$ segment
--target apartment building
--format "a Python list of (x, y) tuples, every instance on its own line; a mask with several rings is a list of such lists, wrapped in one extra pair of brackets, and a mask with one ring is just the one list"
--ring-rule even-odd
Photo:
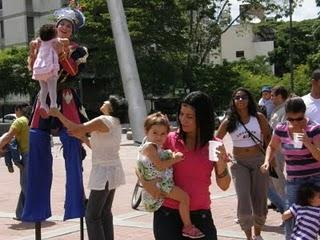
[(0, 0), (0, 48), (16, 45), (24, 45), (28, 43), (34, 36), (42, 24), (46, 23), (51, 21), (51, 15), (54, 10), (59, 8), (68, 1), (66, 0)]
[[(254, 24), (249, 23), (247, 24), (240, 24), (231, 26), (226, 32), (221, 35), (220, 45), (221, 43), (220, 49), (216, 49), (211, 51), (208, 57), (207, 61), (208, 63), (221, 64), (225, 59), (229, 62), (237, 61), (243, 58), (248, 59), (253, 59), (258, 56), (268, 56), (268, 53), (274, 51), (274, 33), (272, 30), (268, 29), (262, 34), (255, 33), (253, 30)], [(274, 67), (272, 64), (271, 71), (274, 72)]]

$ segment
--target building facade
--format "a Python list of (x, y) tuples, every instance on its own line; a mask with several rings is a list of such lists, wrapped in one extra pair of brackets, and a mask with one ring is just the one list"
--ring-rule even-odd
[[(210, 57), (209, 61), (218, 64), (222, 63), (223, 60), (226, 60), (230, 62), (236, 61), (242, 58), (249, 59), (253, 59), (257, 56), (268, 56), (268, 53), (274, 51), (274, 41), (272, 40), (273, 36), (269, 36), (268, 38), (263, 38), (255, 33), (254, 34), (253, 28), (254, 24), (240, 24), (231, 26), (226, 32), (222, 34), (221, 39), (221, 49), (213, 51)], [(272, 33), (269, 34), (272, 35)]]
[(50, 17), (53, 11), (59, 8), (64, 4), (65, 4), (66, 0), (0, 0), (0, 48), (8, 47), (16, 45), (25, 45), (34, 37), (41, 25), (50, 22)]

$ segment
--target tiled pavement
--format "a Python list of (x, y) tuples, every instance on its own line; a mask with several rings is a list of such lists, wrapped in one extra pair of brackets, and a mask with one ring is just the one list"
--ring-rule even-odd
[[(127, 184), (121, 187), (117, 190), (113, 206), (114, 221), (115, 229), (115, 240), (133, 240), (138, 239), (149, 240), (153, 239), (152, 230), (152, 215), (148, 213), (132, 210), (130, 206), (130, 202), (131, 196), (136, 179), (134, 172), (135, 160), (137, 151), (137, 147), (123, 135), (121, 150), (122, 163), (125, 168)], [(80, 239), (79, 224), (79, 219), (71, 220), (65, 222), (61, 220), (63, 215), (64, 193), (65, 178), (64, 163), (60, 148), (61, 146), (58, 139), (54, 138), (53, 152), (54, 162), (54, 177), (51, 194), (52, 210), (53, 217), (42, 223), (42, 239), (65, 240)], [(2, 158), (0, 164), (0, 240), (31, 240), (35, 239), (34, 230), (34, 225), (29, 223), (24, 223), (13, 220), (14, 212), (19, 191), (19, 182), (17, 169), (13, 174), (9, 174)], [(218, 230), (218, 240), (245, 239), (243, 234), (240, 229), (239, 225), (234, 223), (234, 219), (236, 214), (236, 198), (233, 185), (225, 192), (221, 191), (214, 184), (211, 188), (212, 196), (212, 210), (215, 223)], [(271, 210), (268, 215), (267, 223), (262, 234), (265, 240), (279, 240), (284, 239), (282, 229), (278, 227), (281, 218), (279, 214)], [(87, 149), (87, 158), (84, 162), (84, 182), (87, 183), (91, 166), (90, 155), (90, 150)], [(88, 239), (84, 231), (84, 239)]]

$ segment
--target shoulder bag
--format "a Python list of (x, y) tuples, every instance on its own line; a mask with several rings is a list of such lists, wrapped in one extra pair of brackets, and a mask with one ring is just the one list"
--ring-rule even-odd
[[(241, 123), (243, 122), (239, 120), (239, 121), (242, 125), (246, 131), (249, 135), (249, 136), (253, 141), (254, 143), (258, 145), (260, 150), (263, 154), (264, 156), (266, 153), (266, 151), (264, 147), (264, 143), (258, 138), (247, 129), (244, 123)], [(278, 175), (275, 170), (273, 166), (272, 167), (270, 163), (269, 170), (269, 175), (274, 178), (278, 178)], [(257, 119), (261, 130), (260, 120), (259, 122), (258, 116)]]

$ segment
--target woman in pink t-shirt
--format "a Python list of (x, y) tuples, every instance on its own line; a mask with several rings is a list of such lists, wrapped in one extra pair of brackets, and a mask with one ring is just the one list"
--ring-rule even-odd
[[(214, 168), (215, 172), (217, 185), (223, 190), (228, 189), (231, 179), (228, 172), (227, 163), (228, 158), (225, 152), (224, 147), (220, 147), (219, 161), (215, 163), (209, 160), (208, 151), (208, 142), (213, 138), (214, 128), (214, 117), (212, 101), (209, 96), (199, 91), (195, 91), (187, 95), (181, 103), (178, 112), (178, 119), (179, 129), (175, 132), (169, 133), (164, 148), (170, 149), (175, 152), (182, 152), (184, 156), (184, 160), (174, 165), (173, 166), (174, 179), (175, 185), (179, 187), (189, 195), (190, 199), (190, 214), (192, 223), (200, 229), (205, 235), (204, 240), (213, 240), (217, 239), (217, 233), (213, 221), (210, 208), (211, 201), (209, 187), (211, 184), (211, 175)], [(173, 240), (185, 239), (181, 234), (182, 222), (179, 213), (179, 203), (171, 199), (165, 199), (163, 206), (154, 213), (153, 229), (155, 240)], [(155, 185), (154, 181), (147, 182), (141, 179), (146, 190), (155, 197), (161, 196), (161, 192)]]

